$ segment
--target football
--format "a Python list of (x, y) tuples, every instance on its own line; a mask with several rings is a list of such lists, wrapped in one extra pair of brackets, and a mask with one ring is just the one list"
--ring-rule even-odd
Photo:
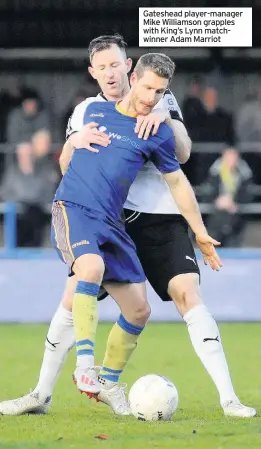
[(173, 415), (177, 408), (178, 404), (178, 392), (172, 381), (163, 376), (155, 374), (148, 374), (138, 379), (132, 386), (129, 393), (129, 401), (132, 413), (137, 419), (142, 421), (171, 420)]

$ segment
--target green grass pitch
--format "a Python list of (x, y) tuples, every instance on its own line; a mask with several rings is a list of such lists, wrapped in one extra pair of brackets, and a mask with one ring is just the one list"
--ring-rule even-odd
[[(261, 417), (248, 420), (224, 417), (218, 405), (218, 398), (216, 390), (193, 350), (184, 324), (156, 324), (150, 323), (147, 327), (131, 360), (122, 378), (129, 386), (142, 375), (155, 372), (169, 377), (177, 385), (180, 400), (178, 409), (171, 422), (160, 422), (150, 423), (137, 421), (134, 417), (115, 417), (107, 406), (91, 401), (78, 393), (71, 379), (75, 358), (74, 349), (70, 355), (56, 388), (50, 413), (46, 416), (0, 417), (0, 449), (117, 449), (145, 449), (149, 448), (170, 449), (176, 448), (203, 449), (257, 449), (261, 447)], [(43, 325), (0, 325), (0, 332), (0, 382), (0, 400), (17, 397), (28, 392), (36, 383), (43, 352), (43, 344), (47, 328)], [(242, 324), (220, 324), (224, 345), (237, 394), (244, 403), (260, 408), (260, 324)], [(98, 329), (96, 361), (101, 363), (110, 324), (101, 324)], [(95, 437), (100, 434), (107, 434), (108, 440), (100, 440)]]

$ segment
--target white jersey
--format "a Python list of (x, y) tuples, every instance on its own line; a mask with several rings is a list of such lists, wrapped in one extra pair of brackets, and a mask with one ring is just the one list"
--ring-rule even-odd
[[(180, 214), (180, 213), (167, 184), (164, 180), (162, 174), (160, 173), (152, 162), (147, 162), (140, 170), (136, 178), (131, 187), (126, 201), (124, 207), (131, 210), (140, 212), (158, 214)], [(95, 101), (107, 101), (100, 93), (95, 97), (89, 97), (78, 105), (76, 107), (68, 122), (66, 133), (66, 139), (75, 132), (79, 131), (84, 126), (84, 116), (86, 108), (89, 104)], [(168, 88), (163, 97), (155, 107), (154, 110), (159, 108), (168, 110), (171, 114), (174, 110), (182, 120), (182, 114), (175, 98), (171, 91)]]

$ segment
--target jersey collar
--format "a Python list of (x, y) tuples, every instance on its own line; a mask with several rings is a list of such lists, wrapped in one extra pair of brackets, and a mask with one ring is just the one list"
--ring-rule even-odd
[(123, 115), (134, 118), (138, 117), (136, 116), (138, 115), (134, 113), (130, 113), (121, 108), (121, 105), (120, 107), (119, 102), (117, 102), (115, 106), (116, 110)]
[[(135, 118), (137, 117), (137, 115), (133, 113), (134, 114), (130, 113), (129, 113), (121, 108), (118, 101), (117, 103), (116, 101), (116, 103), (115, 107), (117, 111), (123, 115)], [(98, 95), (104, 99), (106, 101), (108, 101), (106, 97), (104, 96), (103, 92), (100, 92)]]
[(100, 92), (98, 95), (104, 99), (106, 101), (108, 101), (106, 97), (104, 96), (103, 92)]

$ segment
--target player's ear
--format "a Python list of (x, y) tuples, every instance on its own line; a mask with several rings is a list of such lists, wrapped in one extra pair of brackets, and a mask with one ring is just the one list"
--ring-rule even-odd
[(98, 78), (95, 76), (95, 72), (92, 66), (89, 66), (88, 69), (88, 71), (93, 78), (96, 79)]
[(127, 58), (126, 63), (127, 69), (127, 73), (129, 73), (132, 67), (133, 63), (132, 59), (131, 58)]
[(137, 76), (136, 72), (132, 72), (130, 76), (130, 85), (133, 86), (137, 80)]

